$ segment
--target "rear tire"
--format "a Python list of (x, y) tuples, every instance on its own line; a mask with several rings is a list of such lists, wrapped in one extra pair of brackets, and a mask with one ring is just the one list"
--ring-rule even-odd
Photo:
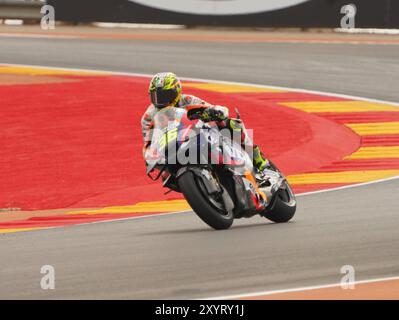
[(230, 228), (234, 221), (234, 217), (232, 213), (222, 213), (212, 206), (206, 196), (203, 192), (198, 184), (200, 181), (192, 172), (188, 171), (181, 175), (178, 180), (179, 188), (187, 201), (196, 214), (207, 224), (211, 227), (217, 230), (222, 230)]
[(296, 210), (296, 205), (297, 203), (294, 195), (288, 183), (289, 182), (285, 182), (285, 188), (278, 190), (275, 196), (274, 203), (272, 204), (272, 208), (268, 210), (264, 213), (264, 217), (276, 223), (285, 223), (291, 220), (295, 214)]

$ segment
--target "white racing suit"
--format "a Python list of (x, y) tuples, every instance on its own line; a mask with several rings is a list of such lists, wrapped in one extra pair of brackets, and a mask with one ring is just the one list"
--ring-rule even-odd
[[(221, 129), (227, 128), (231, 131), (240, 131), (241, 135), (241, 144), (245, 150), (253, 150), (253, 156), (251, 153), (249, 157), (253, 158), (254, 164), (256, 166), (261, 170), (268, 162), (262, 155), (258, 146), (254, 145), (247, 132), (241, 120), (229, 118), (229, 112), (228, 108), (222, 106), (209, 104), (209, 103), (195, 96), (182, 94), (182, 96), (176, 108), (186, 108), (190, 106), (201, 106), (205, 109), (211, 108), (221, 112), (223, 120), (217, 122), (218, 126)], [(154, 124), (153, 119), (158, 110), (152, 103), (141, 118), (142, 134), (144, 142), (143, 155), (151, 142), (152, 131)]]

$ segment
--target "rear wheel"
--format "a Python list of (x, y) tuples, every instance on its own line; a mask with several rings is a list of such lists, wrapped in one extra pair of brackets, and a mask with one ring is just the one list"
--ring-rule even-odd
[(187, 170), (183, 175), (179, 177), (178, 182), (179, 188), (195, 213), (207, 224), (211, 227), (217, 230), (221, 230), (230, 228), (234, 220), (233, 212), (227, 212), (223, 207), (223, 203), (221, 197), (220, 199), (207, 194), (205, 187), (201, 179), (191, 172)]
[(297, 205), (296, 199), (287, 181), (285, 181), (280, 189), (276, 192), (271, 208), (266, 210), (263, 216), (268, 219), (274, 222), (279, 223), (283, 223), (287, 222), (292, 219), (295, 214), (296, 210), (296, 203)]

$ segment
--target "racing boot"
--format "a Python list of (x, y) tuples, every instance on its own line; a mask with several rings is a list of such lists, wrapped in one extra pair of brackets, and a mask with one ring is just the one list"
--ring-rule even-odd
[(269, 160), (267, 160), (261, 152), (259, 147), (257, 146), (255, 146), (253, 150), (253, 163), (256, 168), (260, 171), (262, 171), (268, 168), (270, 168), (270, 164)]
[(257, 170), (255, 177), (258, 183), (260, 188), (267, 188), (269, 192), (266, 193), (270, 194), (274, 194), (274, 192), (278, 190), (279, 186), (280, 175), (272, 169), (269, 160), (265, 158), (261, 152), (259, 147), (255, 145), (253, 152), (253, 162), (254, 166)]

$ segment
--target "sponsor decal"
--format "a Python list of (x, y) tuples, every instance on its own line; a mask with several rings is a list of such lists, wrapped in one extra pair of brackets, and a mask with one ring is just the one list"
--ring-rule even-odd
[(308, 1), (310, 0), (183, 0), (128, 0), (131, 2), (158, 9), (171, 11), (181, 13), (203, 15), (229, 15), (250, 14), (276, 10), (297, 5)]

